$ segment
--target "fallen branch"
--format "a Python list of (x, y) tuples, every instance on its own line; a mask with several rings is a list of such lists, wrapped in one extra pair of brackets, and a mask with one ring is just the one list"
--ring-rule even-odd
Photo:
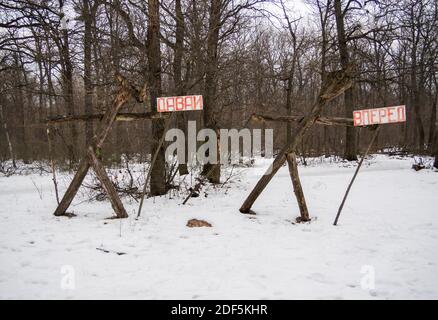
[(101, 248), (97, 248), (95, 249), (106, 253), (114, 253), (118, 255), (124, 255), (127, 253), (123, 252), (119, 252), (105, 249)]
[(213, 172), (215, 168), (214, 166), (211, 166), (204, 176), (203, 174), (201, 177), (197, 178), (198, 182), (194, 187), (189, 189), (190, 192), (183, 202), (182, 205), (185, 205), (190, 198), (194, 197), (198, 197), (201, 189), (206, 183), (206, 181), (208, 178)]

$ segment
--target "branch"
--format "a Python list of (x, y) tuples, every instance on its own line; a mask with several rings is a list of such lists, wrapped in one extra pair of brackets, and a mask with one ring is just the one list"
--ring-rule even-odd
[[(104, 116), (104, 114), (94, 114), (90, 115), (66, 115), (50, 117), (46, 119), (46, 123), (51, 124), (57, 123), (76, 122), (86, 121), (101, 120)], [(164, 114), (153, 112), (148, 112), (144, 113), (118, 113), (116, 117), (116, 121), (127, 121), (142, 120), (146, 120), (162, 118), (168, 118), (170, 114)]]
[[(250, 117), (249, 121), (254, 121), (258, 122), (261, 121), (288, 122), (288, 123), (295, 122), (301, 122), (305, 117), (300, 115), (282, 116), (272, 116), (266, 115), (254, 114)], [(353, 118), (329, 117), (325, 117), (321, 116), (316, 119), (315, 123), (318, 124), (324, 125), (347, 126), (353, 126)]]

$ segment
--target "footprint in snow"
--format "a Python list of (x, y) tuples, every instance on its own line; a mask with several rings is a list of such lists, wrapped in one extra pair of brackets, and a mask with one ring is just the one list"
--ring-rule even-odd
[(31, 261), (25, 261), (21, 263), (20, 266), (22, 267), (26, 267), (31, 265)]
[(323, 182), (319, 181), (317, 182), (312, 185), (312, 189), (319, 190), (325, 190), (327, 189), (327, 185)]
[(327, 279), (323, 274), (319, 273), (312, 273), (311, 275), (306, 278), (322, 283), (327, 284), (332, 283), (332, 281), (327, 280)]
[(377, 292), (378, 291), (372, 290), (370, 290), (369, 293), (371, 296), (375, 297), (379, 296)]

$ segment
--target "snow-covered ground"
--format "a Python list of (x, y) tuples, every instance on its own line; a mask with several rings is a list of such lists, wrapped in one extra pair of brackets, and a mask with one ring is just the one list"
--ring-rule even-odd
[[(227, 188), (209, 189), (183, 206), (181, 197), (163, 197), (146, 199), (141, 219), (135, 220), (136, 201), (122, 199), (131, 217), (121, 220), (106, 220), (112, 213), (108, 202), (86, 202), (83, 194), (75, 200), (70, 210), (77, 214), (76, 218), (55, 217), (51, 214), (57, 206), (50, 174), (0, 177), (0, 298), (40, 298), (97, 299), (101, 298), (172, 299), (399, 299), (438, 298), (438, 173), (428, 169), (416, 172), (411, 169), (413, 158), (400, 159), (379, 155), (367, 160), (352, 189), (337, 227), (332, 225), (341, 199), (355, 168), (341, 163), (319, 163), (316, 159), (307, 167), (300, 167), (301, 179), (313, 222), (305, 224), (293, 224), (298, 212), (287, 167), (282, 168), (253, 207), (257, 216), (239, 214), (238, 208), (270, 162), (258, 159), (252, 168), (240, 168), (240, 174), (232, 179)], [(213, 228), (188, 228), (185, 223), (192, 218), (204, 219), (212, 224)], [(66, 189), (69, 175), (61, 174), (61, 194)]]

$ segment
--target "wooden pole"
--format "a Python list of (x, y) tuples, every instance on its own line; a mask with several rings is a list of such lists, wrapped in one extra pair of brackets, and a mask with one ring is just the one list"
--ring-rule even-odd
[(374, 133), (371, 140), (365, 153), (362, 157), (349, 184), (346, 191), (340, 206), (333, 224), (334, 225), (336, 226), (347, 197), (354, 181), (360, 169), (365, 158), (368, 154), (378, 134), (380, 128), (381, 127), (377, 125), (374, 129)]
[[(57, 123), (80, 122), (85, 122), (90, 121), (101, 120), (104, 118), (104, 114), (92, 114), (90, 115), (67, 115), (50, 117), (46, 119), (46, 123), (54, 124)], [(116, 116), (115, 121), (127, 121), (144, 120), (148, 120), (167, 117), (170, 115), (164, 115), (161, 113), (146, 112), (144, 113), (118, 113)]]
[(89, 160), (95, 172), (97, 177), (100, 181), (109, 198), (113, 209), (116, 214), (117, 218), (127, 218), (128, 215), (120, 199), (114, 186), (108, 176), (105, 170), (98, 159), (92, 146), (89, 146), (88, 151)]
[[(274, 115), (276, 116), (269, 115), (257, 114), (253, 114), (248, 120), (247, 122), (251, 121), (263, 121), (284, 122), (288, 123), (295, 122), (300, 122), (304, 120), (304, 116), (298, 115), (282, 116)], [(326, 117), (320, 116), (315, 120), (315, 124), (323, 125), (346, 126), (354, 126), (353, 120), (352, 118), (332, 117)]]
[(170, 117), (167, 118), (164, 129), (163, 134), (161, 137), (158, 145), (151, 160), (151, 164), (149, 169), (145, 180), (140, 202), (137, 214), (137, 218), (139, 218), (141, 214), (142, 207), (144, 202), (144, 198), (146, 193), (148, 182), (150, 178), (153, 167), (156, 161), (156, 159), (161, 148), (164, 143), (166, 133), (169, 126), (174, 117), (175, 112), (174, 114), (173, 112)]
[(72, 181), (66, 191), (54, 213), (55, 216), (70, 216), (66, 212), (84, 179), (87, 173), (90, 166), (89, 162), (87, 158), (83, 158), (80, 162), (79, 167)]
[(51, 134), (49, 125), (47, 125), (46, 131), (47, 135), (49, 152), (50, 163), (52, 172), (52, 179), (54, 184), (56, 200), (58, 200), (57, 201), (58, 206), (60, 202), (59, 198), (58, 187), (56, 176), (55, 166), (53, 158), (53, 154), (51, 140)]
[(297, 220), (297, 222), (303, 222), (310, 221), (309, 214), (304, 195), (298, 172), (296, 154), (293, 152), (287, 154), (287, 158), (289, 169), (290, 174), (294, 190), (295, 195), (297, 199), (298, 204), (300, 211), (300, 216)]

